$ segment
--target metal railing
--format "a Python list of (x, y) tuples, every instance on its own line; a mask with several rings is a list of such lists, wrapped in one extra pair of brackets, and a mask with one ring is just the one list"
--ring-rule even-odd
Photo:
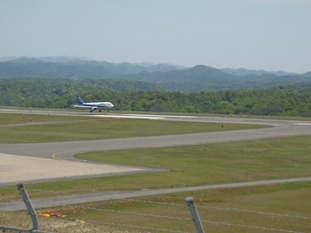
[(193, 197), (187, 197), (186, 200), (188, 208), (192, 217), (193, 222), (197, 233), (205, 233), (204, 228), (201, 221), (198, 211), (195, 204), (194, 203)]
[(22, 197), (32, 221), (32, 228), (30, 229), (26, 229), (9, 226), (0, 226), (0, 230), (3, 232), (10, 231), (15, 231), (20, 233), (24, 232), (35, 233), (50, 233), (48, 232), (40, 231), (39, 228), (39, 223), (38, 216), (30, 198), (28, 194), (26, 189), (22, 183), (18, 183), (17, 186), (18, 189)]

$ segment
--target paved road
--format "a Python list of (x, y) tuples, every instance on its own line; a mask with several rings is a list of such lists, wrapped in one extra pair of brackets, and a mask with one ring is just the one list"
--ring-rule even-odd
[[(285, 137), (300, 135), (311, 135), (311, 121), (293, 121), (258, 119), (236, 118), (208, 117), (175, 116), (159, 115), (120, 114), (89, 114), (77, 112), (47, 111), (38, 111), (32, 110), (32, 114), (42, 114), (59, 115), (74, 116), (72, 115), (96, 117), (137, 118), (178, 121), (207, 122), (230, 123), (253, 124), (270, 125), (272, 128), (228, 131), (218, 132), (200, 133), (173, 135), (130, 138), (114, 139), (67, 142), (41, 143), (13, 144), (1, 144), (0, 153), (49, 158), (54, 157), (72, 159), (72, 155), (75, 154), (88, 151), (125, 149), (159, 147), (186, 145), (193, 145), (209, 143), (225, 142), (262, 139), (270, 138)], [(17, 111), (22, 113), (22, 110), (15, 110)], [(14, 112), (12, 109), (7, 112)]]
[[(101, 201), (121, 199), (130, 198), (134, 198), (146, 196), (150, 196), (166, 194), (182, 192), (187, 192), (203, 190), (207, 190), (227, 188), (233, 188), (254, 186), (276, 184), (298, 182), (311, 182), (311, 176), (306, 178), (287, 179), (277, 180), (272, 180), (249, 182), (211, 185), (190, 187), (156, 190), (148, 190), (130, 191), (106, 192), (86, 194), (74, 195), (58, 197), (47, 198), (37, 199), (32, 200), (33, 204), (36, 209), (41, 208), (47, 208), (51, 207), (85, 203)], [(25, 210), (26, 208), (25, 204), (21, 201), (13, 201), (15, 202), (0, 203), (0, 211), (10, 211)]]
[[(251, 124), (259, 124), (273, 126), (268, 128), (219, 132), (200, 133), (160, 136), (132, 138), (114, 139), (71, 142), (39, 143), (21, 144), (4, 144), (0, 145), (0, 153), (22, 156), (33, 157), (55, 161), (57, 159), (75, 160), (72, 155), (79, 153), (88, 151), (103, 150), (162, 147), (168, 146), (191, 145), (211, 143), (240, 141), (294, 136), (301, 135), (311, 135), (311, 121), (305, 121), (272, 120), (264, 119), (234, 118), (210, 117), (175, 116), (159, 115), (120, 114), (93, 114), (77, 112), (49, 111), (42, 111), (32, 110), (31, 114), (43, 114), (54, 115), (77, 116), (102, 117), (129, 118), (161, 120), (182, 121), (207, 122), (232, 123)], [(282, 180), (244, 183), (234, 184), (193, 187), (181, 189), (172, 189), (152, 191), (140, 191), (125, 193), (105, 193), (80, 195), (53, 199), (38, 200), (37, 208), (45, 207), (45, 204), (51, 206), (104, 200), (116, 198), (121, 198), (163, 194), (168, 193), (215, 188), (232, 187), (237, 187), (253, 185), (260, 185), (272, 183), (310, 181), (311, 177), (292, 180)], [(0, 112), (23, 113), (29, 113), (29, 110), (8, 110), (0, 109)], [(0, 209), (4, 210), (6, 203), (1, 203)], [(14, 206), (14, 203), (9, 203), (8, 206)], [(46, 163), (47, 168), (52, 164)], [(76, 163), (78, 161), (71, 161)]]

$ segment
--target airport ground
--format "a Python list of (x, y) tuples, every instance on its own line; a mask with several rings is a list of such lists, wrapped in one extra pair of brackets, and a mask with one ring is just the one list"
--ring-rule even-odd
[[(118, 149), (122, 149), (126, 150), (130, 149), (139, 148), (162, 147), (199, 145), (206, 144), (214, 145), (213, 143), (232, 142), (269, 139), (277, 140), (285, 138), (290, 138), (294, 136), (303, 135), (298, 141), (307, 141), (311, 132), (310, 127), (310, 122), (306, 121), (275, 120), (261, 119), (230, 118), (204, 117), (201, 116), (197, 117), (189, 116), (185, 117), (181, 116), (141, 115), (135, 115), (129, 114), (125, 115), (113, 114), (102, 114), (93, 116), (125, 118), (154, 119), (158, 120), (175, 121), (217, 122), (221, 124), (232, 123), (249, 124), (269, 125), (273, 127), (242, 130), (201, 133), (197, 133), (160, 136), (151, 136), (140, 138), (139, 137), (123, 139), (117, 139), (95, 140), (83, 142), (45, 143), (28, 144), (17, 144), (13, 145), (9, 144), (5, 144), (1, 145), (1, 153), (6, 154), (13, 155), (29, 159), (33, 155), (32, 159), (47, 160), (61, 162), (66, 166), (71, 166), (72, 164), (87, 164), (75, 161), (70, 161), (73, 154), (94, 150), (99, 151), (103, 150), (105, 151)], [(288, 184), (292, 184), (294, 180), (289, 180), (287, 184), (278, 184), (275, 186), (267, 186), (262, 184), (257, 188), (253, 183), (252, 190), (257, 190), (257, 199), (260, 196), (264, 197), (267, 193), (260, 195), (261, 190), (266, 190), (278, 186), (281, 190), (278, 191), (279, 194), (290, 192)], [(308, 178), (297, 183), (296, 187), (305, 190), (310, 191), (309, 185), (311, 181), (307, 182)], [(167, 194), (173, 192), (170, 197), (166, 197), (170, 200), (181, 200), (181, 194), (174, 194), (174, 190), (170, 189), (165, 189)], [(247, 192), (249, 189), (241, 187), (239, 189), (228, 186), (228, 188), (222, 187), (222, 190), (230, 190), (233, 192)], [(300, 170), (306, 169), (308, 171), (309, 164), (307, 155)], [(220, 187), (215, 187), (217, 190), (212, 192), (219, 192), (216, 196), (222, 193), (219, 198), (215, 203), (219, 204), (220, 200), (224, 197), (224, 193), (220, 192)], [(123, 166), (126, 168), (142, 169), (139, 166)], [(102, 166), (101, 164), (95, 163), (86, 163), (91, 166)], [(300, 195), (308, 197), (304, 192), (294, 190)], [(208, 193), (208, 191), (196, 191), (197, 194), (203, 196), (202, 192)], [(160, 199), (161, 200), (163, 196), (153, 197), (152, 201)], [(112, 193), (108, 199), (120, 194)], [(308, 219), (310, 216), (307, 211), (304, 216)], [(153, 195), (157, 195), (149, 190), (144, 190)], [(57, 179), (55, 176), (51, 178), (42, 178), (45, 179)], [(133, 177), (141, 176), (144, 174), (137, 174)], [(120, 163), (117, 161), (109, 161), (112, 163)], [(182, 190), (187, 191), (194, 194), (191, 190)], [(123, 206), (129, 208), (128, 203)], [(280, 173), (280, 178), (289, 178), (283, 177)], [(94, 176), (100, 176), (103, 174), (98, 174)], [(298, 200), (296, 206), (300, 205)], [(262, 228), (257, 231), (262, 232)], [(144, 196), (148, 194), (139, 194)], [(246, 146), (244, 143), (240, 145)], [(79, 199), (83, 199), (81, 195)], [(153, 173), (148, 173), (148, 176)], [(78, 175), (73, 173), (73, 176)], [(79, 178), (82, 178), (81, 173)], [(192, 190), (197, 190), (195, 187)], [(64, 113), (70, 115), (71, 113)], [(201, 189), (208, 189), (206, 187)], [(87, 170), (93, 170), (89, 168)], [(296, 176), (300, 174), (296, 173)], [(118, 176), (118, 179), (122, 176)], [(135, 196), (131, 196), (133, 199)], [(205, 202), (201, 200), (203, 204)], [(299, 169), (300, 163), (297, 170)], [(23, 163), (28, 163), (24, 161)]]

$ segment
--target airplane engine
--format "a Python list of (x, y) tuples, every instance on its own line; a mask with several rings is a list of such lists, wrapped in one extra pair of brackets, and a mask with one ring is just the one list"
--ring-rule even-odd
[(92, 107), (90, 111), (91, 112), (95, 111), (97, 108), (98, 107)]

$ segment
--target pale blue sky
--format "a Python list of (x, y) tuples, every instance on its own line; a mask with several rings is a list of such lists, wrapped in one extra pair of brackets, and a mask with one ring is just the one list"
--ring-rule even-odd
[(110, 62), (141, 62), (168, 63), (186, 66), (192, 66), (200, 64), (221, 68), (228, 67), (234, 68), (243, 67), (250, 69), (261, 69), (273, 71), (281, 70), (303, 73), (311, 70), (311, 0), (0, 0), (0, 57), (21, 56), (75, 56)]

